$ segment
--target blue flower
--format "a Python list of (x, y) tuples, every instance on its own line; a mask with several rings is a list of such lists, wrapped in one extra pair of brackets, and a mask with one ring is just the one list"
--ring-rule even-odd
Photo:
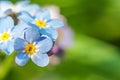
[(28, 27), (29, 26), (24, 26), (24, 24), (21, 24), (14, 26), (14, 22), (12, 18), (11, 17), (7, 17), (5, 18), (1, 18), (0, 21), (0, 49), (4, 51), (5, 53), (9, 55), (10, 54), (14, 51), (14, 40), (18, 37), (20, 37), (24, 29)]
[(15, 59), (15, 61), (18, 65), (23, 66), (27, 63), (30, 58), (31, 58), (32, 61), (37, 65), (43, 67), (47, 65), (48, 65), (49, 61), (49, 56), (48, 58), (47, 52), (52, 48), (53, 44), (52, 40), (48, 37), (43, 35), (41, 37), (38, 30), (39, 29), (33, 28), (28, 28), (27, 30), (26, 28), (24, 35), (24, 39), (18, 38), (15, 40), (15, 44), (14, 46), (15, 50), (19, 52)]
[(35, 16), (31, 16), (29, 13), (25, 12), (21, 12), (18, 17), (19, 19), (24, 21), (25, 22), (30, 25), (32, 25), (32, 27), (34, 27), (38, 29), (39, 29), (40, 34), (43, 34), (49, 36), (54, 42), (57, 38), (58, 34), (56, 30), (58, 28), (62, 27), (64, 25), (62, 21), (56, 19), (52, 19), (50, 18), (50, 14), (48, 10), (44, 10), (46, 11), (39, 11), (38, 14), (37, 12)]
[(0, 10), (1, 8), (0, 17), (4, 17), (5, 16), (11, 12), (18, 13), (22, 11), (25, 11), (31, 14), (32, 15), (34, 15), (39, 9), (40, 11), (40, 7), (38, 5), (34, 4), (29, 4), (29, 1), (20, 1), (14, 4), (12, 2), (8, 1), (0, 1), (0, 6), (1, 4), (0, 8), (1, 6)]

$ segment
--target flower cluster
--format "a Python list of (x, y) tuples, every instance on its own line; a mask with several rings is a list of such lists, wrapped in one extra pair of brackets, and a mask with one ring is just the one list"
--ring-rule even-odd
[[(57, 39), (58, 35), (57, 29), (65, 25), (63, 23), (62, 21), (57, 19), (51, 18), (51, 14), (50, 14), (49, 10), (44, 9), (46, 10), (41, 9), (38, 5), (34, 4), (30, 4), (28, 1), (24, 1), (18, 2), (15, 4), (13, 4), (9, 1), (0, 1), (1, 8), (0, 15), (0, 50), (2, 51), (8, 55), (12, 54), (14, 51), (18, 52), (17, 57), (16, 55), (15, 61), (18, 65), (23, 66), (31, 59), (36, 65), (43, 67), (49, 64), (49, 59), (48, 52), (53, 48), (54, 44)], [(17, 20), (17, 24), (16, 22)], [(15, 15), (17, 16), (14, 16)]]

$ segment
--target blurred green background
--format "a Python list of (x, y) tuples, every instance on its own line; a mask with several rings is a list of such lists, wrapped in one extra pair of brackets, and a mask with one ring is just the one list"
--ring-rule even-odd
[[(61, 10), (61, 14), (65, 16), (67, 19), (68, 23), (71, 27), (74, 32), (74, 45), (70, 48), (65, 51), (65, 55), (63, 60), (58, 65), (54, 66), (48, 65), (49, 66), (43, 68), (39, 67), (38, 67), (30, 61), (26, 66), (22, 67), (18, 66), (14, 61), (14, 55), (8, 56), (3, 55), (5, 54), (0, 54), (0, 79), (3, 80), (120, 80), (120, 0), (31, 0), (31, 3), (35, 3), (41, 6), (50, 5), (55, 5), (59, 6)], [(16, 2), (16, 0), (11, 1)], [(4, 60), (2, 59), (5, 58)]]

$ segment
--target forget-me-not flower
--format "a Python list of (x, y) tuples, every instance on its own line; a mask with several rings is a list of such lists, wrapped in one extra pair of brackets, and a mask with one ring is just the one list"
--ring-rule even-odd
[(52, 40), (48, 37), (46, 36), (40, 36), (38, 29), (34, 28), (31, 27), (31, 28), (26, 29), (24, 35), (24, 39), (18, 38), (15, 40), (15, 44), (14, 46), (15, 50), (19, 52), (15, 59), (15, 61), (18, 65), (23, 66), (27, 63), (30, 58), (31, 58), (32, 61), (37, 65), (43, 67), (47, 65), (48, 65), (49, 61), (49, 56), (48, 58), (47, 52), (52, 48), (53, 44)]
[(18, 13), (22, 11), (25, 11), (31, 14), (32, 15), (34, 15), (39, 9), (40, 11), (40, 7), (38, 5), (34, 4), (29, 4), (29, 0), (25, 1), (20, 1), (14, 4), (12, 2), (8, 1), (0, 1), (0, 17), (4, 17), (5, 16), (11, 12)]
[(24, 24), (19, 24), (15, 26), (14, 27), (14, 22), (12, 18), (10, 17), (4, 17), (6, 18), (1, 18), (0, 21), (0, 49), (4, 51), (5, 53), (9, 55), (10, 54), (14, 51), (14, 41), (16, 38), (21, 36), (23, 32), (24, 29), (28, 27), (29, 26), (24, 26)]
[(54, 42), (57, 38), (58, 34), (56, 30), (58, 28), (62, 27), (64, 25), (62, 21), (56, 19), (52, 19), (50, 18), (50, 14), (48, 10), (44, 10), (46, 11), (41, 11), (37, 12), (35, 16), (31, 16), (29, 13), (25, 12), (21, 12), (18, 17), (19, 19), (24, 21), (25, 22), (30, 25), (32, 25), (32, 27), (34, 27), (38, 29), (39, 29), (40, 34), (43, 34), (49, 36)]

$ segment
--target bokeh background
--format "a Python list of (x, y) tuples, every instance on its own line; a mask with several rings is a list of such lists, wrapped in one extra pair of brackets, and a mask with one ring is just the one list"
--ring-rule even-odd
[[(70, 25), (72, 30), (74, 34), (74, 44), (66, 50), (65, 49), (65, 54), (63, 58), (59, 64), (52, 66), (54, 65), (49, 65), (46, 67), (40, 68), (42, 67), (38, 67), (30, 61), (29, 62), (26, 66), (22, 67), (18, 66), (14, 61), (14, 59), (15, 55), (7, 56), (1, 53), (0, 56), (0, 79), (3, 80), (120, 80), (120, 0), (31, 0), (31, 3), (33, 3), (37, 4), (41, 6), (50, 5), (55, 5), (59, 7), (61, 11), (61, 14), (65, 16), (67, 19), (68, 24)], [(18, 0), (11, 0), (12, 2), (16, 2)]]

